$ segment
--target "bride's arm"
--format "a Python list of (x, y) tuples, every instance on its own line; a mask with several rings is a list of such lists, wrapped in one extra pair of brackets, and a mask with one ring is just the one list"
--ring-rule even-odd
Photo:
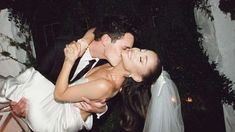
[[(109, 89), (114, 87), (113, 83), (111, 81), (101, 78), (103, 79), (98, 79), (84, 83), (76, 85), (69, 87), (68, 80), (70, 71), (73, 65), (73, 63), (72, 59), (65, 59), (64, 64), (57, 80), (55, 88), (54, 95), (55, 100), (65, 102), (76, 102), (83, 101), (82, 97), (86, 97), (91, 100), (103, 99), (109, 97), (110, 95), (111, 94)], [(70, 50), (70, 52), (75, 52), (71, 50)]]
[[(55, 98), (57, 101), (68, 102), (76, 102), (83, 101), (83, 97), (89, 98), (91, 100), (96, 100), (105, 99), (111, 97), (112, 93), (110, 90), (111, 89), (114, 87), (113, 83), (108, 80), (104, 79), (96, 79), (98, 80), (91, 81), (70, 87), (69, 87), (65, 85), (58, 85), (56, 86), (57, 90), (55, 93)], [(64, 81), (63, 83), (65, 83)], [(61, 82), (60, 84), (62, 84)]]
[(86, 32), (82, 38), (77, 41), (77, 45), (78, 43), (80, 47), (80, 52), (79, 56), (81, 57), (85, 52), (89, 45), (94, 39), (94, 37), (95, 37), (93, 32), (95, 31), (95, 28), (92, 28), (90, 29)]
[(115, 86), (113, 84), (111, 81), (104, 79), (99, 79), (82, 84), (74, 86), (70, 88), (68, 88), (69, 86), (68, 84), (69, 74), (71, 70), (76, 59), (79, 57), (80, 53), (80, 48), (74, 43), (71, 44), (66, 46), (65, 50), (64, 48), (65, 58), (64, 63), (61, 71), (57, 79), (54, 93), (54, 97), (57, 101), (70, 102), (75, 102), (82, 101), (82, 97), (86, 97), (92, 100), (105, 98), (110, 96), (109, 89)]

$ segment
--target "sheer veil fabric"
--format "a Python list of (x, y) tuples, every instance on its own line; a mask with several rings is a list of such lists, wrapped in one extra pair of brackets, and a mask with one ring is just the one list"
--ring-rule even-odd
[(181, 111), (181, 104), (177, 88), (173, 81), (171, 80), (169, 75), (166, 71), (162, 71), (162, 72), (157, 81), (152, 85), (151, 89), (152, 97), (149, 106), (146, 119), (144, 128), (144, 132), (184, 132), (184, 126)]

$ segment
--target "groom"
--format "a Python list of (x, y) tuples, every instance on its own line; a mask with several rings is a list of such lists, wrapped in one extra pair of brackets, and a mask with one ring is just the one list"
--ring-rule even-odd
[[(101, 23), (101, 24), (97, 25), (94, 34), (95, 40), (91, 42), (87, 50), (84, 54), (80, 59), (76, 61), (70, 75), (70, 82), (79, 79), (77, 77), (85, 66), (88, 65), (90, 60), (96, 60), (92, 67), (94, 67), (98, 61), (98, 60), (102, 59), (108, 61), (111, 65), (115, 66), (120, 62), (121, 58), (121, 51), (132, 47), (134, 42), (134, 36), (130, 33), (131, 31), (129, 24), (123, 17), (121, 18), (116, 17), (105, 17)], [(53, 52), (49, 52), (49, 57), (44, 58), (47, 59), (42, 63), (42, 67), (38, 68), (38, 72), (39, 71), (52, 82), (55, 82), (58, 75), (62, 66), (64, 58), (63, 50), (54, 48)], [(84, 102), (78, 103), (78, 107), (82, 110), (86, 111), (90, 113), (103, 113), (107, 110), (106, 103), (103, 101), (97, 102), (91, 101), (84, 97)], [(22, 99), (18, 104), (14, 102), (12, 107), (16, 114), (21, 115), (19, 116), (24, 116), (26, 107), (26, 99)], [(91, 121), (89, 117), (86, 122), (93, 122)], [(91, 123), (90, 127), (86, 129), (89, 129), (92, 127), (92, 123)], [(86, 33), (84, 37), (88, 34)], [(89, 35), (89, 30), (88, 33)], [(99, 114), (98, 117), (99, 119)]]

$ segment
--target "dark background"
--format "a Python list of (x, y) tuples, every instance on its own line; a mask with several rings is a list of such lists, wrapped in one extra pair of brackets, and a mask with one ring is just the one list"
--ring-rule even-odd
[[(1, 0), (0, 5), (1, 10), (7, 7), (15, 9), (13, 14), (21, 13), (24, 21), (30, 25), (36, 50), (37, 61), (40, 62), (49, 48), (55, 45), (78, 39), (90, 27), (98, 20), (104, 16), (114, 15), (119, 16), (119, 15), (128, 16), (132, 22), (133, 26), (137, 27), (138, 33), (135, 37), (137, 40), (135, 45), (142, 48), (154, 49), (159, 54), (165, 70), (170, 74), (172, 79), (177, 85), (181, 99), (182, 105), (182, 111), (184, 122), (186, 132), (224, 132), (225, 130), (222, 105), (221, 101), (229, 103), (235, 99), (229, 94), (230, 82), (225, 76), (220, 76), (218, 72), (214, 70), (216, 64), (210, 65), (207, 57), (203, 54), (200, 41), (201, 35), (197, 32), (197, 28), (195, 23), (193, 11), (195, 6), (199, 5), (201, 0), (115, 0), (41, 0)], [(118, 111), (119, 103), (111, 106), (109, 112), (100, 120), (96, 122), (92, 131), (122, 131), (118, 124)], [(187, 102), (186, 98), (192, 98), (194, 102)], [(230, 7), (225, 9), (235, 10)], [(209, 17), (211, 12), (207, 12)]]

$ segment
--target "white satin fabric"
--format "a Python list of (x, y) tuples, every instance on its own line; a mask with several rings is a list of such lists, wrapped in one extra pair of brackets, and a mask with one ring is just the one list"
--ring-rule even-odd
[[(6, 98), (10, 100), (19, 101), (23, 97), (28, 98), (28, 113), (25, 120), (32, 129), (33, 131), (40, 132), (74, 132), (80, 130), (84, 127), (87, 129), (91, 129), (93, 120), (92, 116), (88, 117), (87, 122), (83, 121), (80, 114), (80, 110), (71, 103), (59, 103), (54, 100), (53, 93), (55, 86), (38, 72), (34, 68), (30, 68), (15, 78), (10, 77), (6, 80), (4, 85), (0, 92), (1, 98)], [(74, 83), (82, 83), (87, 81), (87, 79), (82, 79)]]
[(163, 71), (156, 82), (152, 85), (151, 89), (152, 97), (149, 106), (146, 119), (144, 128), (144, 132), (184, 132), (184, 126), (182, 117), (181, 112), (181, 104), (179, 96), (176, 85), (174, 83), (170, 78), (169, 74), (165, 71)]

